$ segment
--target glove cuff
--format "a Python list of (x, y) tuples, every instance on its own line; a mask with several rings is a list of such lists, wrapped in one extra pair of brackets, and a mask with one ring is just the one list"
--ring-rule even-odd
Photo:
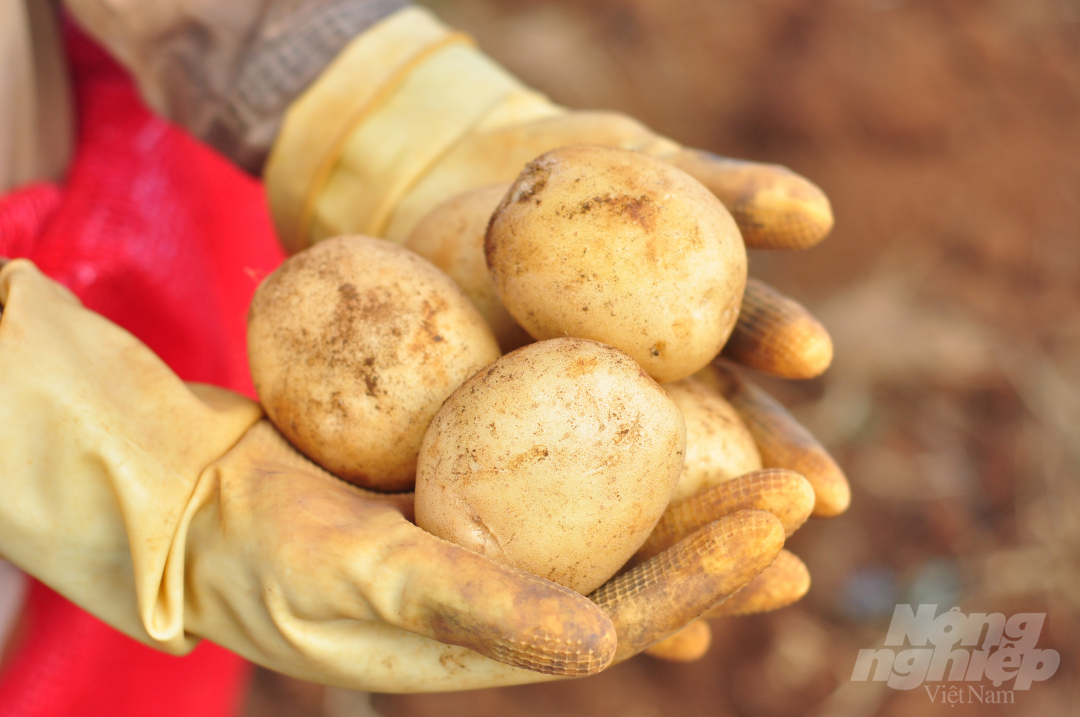
[(450, 30), (426, 10), (410, 7), (394, 14), (353, 40), (299, 99), (290, 106), (264, 173), (273, 216), (281, 241), (287, 250), (294, 253), (326, 237), (348, 233), (382, 236), (393, 217), (394, 208), (431, 166), (473, 129), (494, 122), (521, 121), (560, 113), (545, 97), (531, 91), (475, 47), (470, 37)]
[(149, 645), (175, 653), (190, 651), (196, 640), (185, 632), (185, 515), (201, 475), (236, 444), (263, 415), (257, 403), (220, 389), (187, 386), (148, 348), (124, 330), (85, 308), (69, 290), (42, 275), (31, 262), (19, 259), (0, 268), (0, 427), (0, 489), (0, 555), (115, 628)]

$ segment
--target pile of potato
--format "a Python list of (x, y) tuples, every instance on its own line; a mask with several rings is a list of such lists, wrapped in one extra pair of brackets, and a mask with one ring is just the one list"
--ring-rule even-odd
[(481, 188), (450, 201), (424, 218), (404, 247), (359, 235), (330, 239), (290, 258), (258, 288), (249, 316), (249, 354), (255, 386), (271, 420), (299, 450), (334, 474), (369, 490), (397, 492), (415, 489), (416, 523), (426, 531), (586, 594), (605, 582), (640, 548), (671, 501), (762, 466), (756, 446), (736, 413), (716, 391), (693, 377), (719, 354), (735, 323), (746, 282), (747, 258), (732, 216), (703, 185), (669, 164), (627, 150), (575, 145), (550, 152), (530, 163), (513, 184)]

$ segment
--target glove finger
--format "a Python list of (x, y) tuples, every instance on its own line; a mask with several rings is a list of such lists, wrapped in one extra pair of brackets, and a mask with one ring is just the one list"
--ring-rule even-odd
[(817, 186), (783, 166), (730, 159), (699, 150), (684, 150), (668, 158), (671, 163), (695, 177), (713, 192), (732, 214), (748, 247), (764, 249), (804, 249), (814, 246), (828, 235), (833, 225), (833, 215), (828, 198)]
[(790, 605), (802, 598), (809, 589), (811, 580), (808, 568), (797, 556), (785, 549), (781, 551), (774, 562), (744, 588), (726, 601), (708, 611), (704, 617), (711, 618), (745, 615), (771, 611)]
[(448, 644), (461, 645), (509, 665), (547, 674), (571, 677), (589, 675), (608, 667), (616, 651), (616, 631), (606, 616), (580, 594), (549, 581), (505, 565), (498, 564), (468, 550), (439, 539), (410, 525), (411, 539), (395, 546), (394, 565), (414, 565), (401, 588), (400, 612), (382, 615), (388, 622)]
[[(337, 479), (297, 454), (266, 420), (256, 425), (215, 467), (220, 492), (220, 515), (210, 501), (192, 524), (190, 544), (198, 544), (208, 566), (194, 577), (219, 586), (214, 593), (232, 592), (231, 614), (241, 614), (252, 590), (235, 593), (227, 565), (255, 566), (271, 619), (262, 633), (285, 633), (291, 645), (308, 633), (310, 624), (331, 621), (362, 621), (374, 626), (382, 623), (448, 644), (462, 646), (509, 665), (560, 676), (580, 676), (601, 671), (614, 656), (616, 636), (610, 620), (589, 599), (562, 586), (493, 561), (427, 533), (405, 520), (391, 497), (382, 498)], [(247, 609), (253, 620), (259, 609)], [(225, 621), (219, 618), (212, 623), (219, 628)]]
[(843, 472), (822, 445), (779, 402), (726, 367), (715, 363), (696, 375), (721, 392), (743, 419), (755, 440), (765, 467), (787, 468), (804, 476), (814, 488), (816, 499), (813, 515), (817, 517), (831, 517), (844, 513), (850, 502), (850, 488)]
[(709, 488), (670, 504), (645, 542), (631, 560), (631, 566), (650, 559), (706, 525), (741, 510), (764, 510), (778, 517), (788, 537), (802, 525), (812, 512), (815, 500), (813, 489), (805, 478), (795, 472), (783, 469), (765, 469), (752, 472)]
[(823, 325), (803, 306), (760, 281), (748, 279), (737, 322), (720, 355), (739, 364), (785, 378), (804, 379), (816, 377), (827, 369), (833, 357), (833, 346), (829, 335)]
[(741, 511), (709, 524), (655, 557), (610, 580), (589, 596), (610, 618), (619, 637), (614, 663), (628, 659), (684, 627), (714, 605), (741, 589), (772, 562), (783, 546), (784, 536), (783, 526), (775, 516), (763, 511)]
[(678, 662), (693, 662), (703, 657), (710, 647), (712, 637), (712, 633), (708, 623), (702, 620), (696, 620), (677, 632), (645, 650), (644, 654), (661, 660)]

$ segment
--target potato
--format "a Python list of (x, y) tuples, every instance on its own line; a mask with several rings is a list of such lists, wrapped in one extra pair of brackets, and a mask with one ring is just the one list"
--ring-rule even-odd
[(496, 293), (487, 267), (484, 246), (486, 231), (492, 215), (509, 188), (509, 182), (483, 187), (458, 195), (430, 212), (417, 226), (404, 245), (433, 263), (454, 280), (471, 300), (491, 327), (502, 350), (508, 352), (532, 342), (532, 338), (507, 311)]
[(681, 411), (687, 429), (686, 460), (672, 499), (677, 500), (762, 467), (762, 459), (750, 431), (732, 406), (717, 392), (697, 378), (690, 377), (662, 386)]
[(603, 584), (642, 544), (665, 509), (683, 465), (686, 434), (682, 416), (668, 395), (626, 354), (609, 346), (576, 337), (533, 343), (503, 357), (464, 383), (437, 412), (422, 445), (418, 462), (415, 507), (417, 525), (435, 535), (585, 594)]
[(256, 389), (269, 417), (293, 445), (327, 470), (360, 486), (383, 491), (407, 491), (414, 482), (416, 459), (425, 430), (443, 401), (468, 377), (500, 356), (494, 336), (475, 308), (452, 281), (431, 264), (410, 251), (376, 238), (349, 236), (326, 240), (288, 259), (258, 287), (248, 315), (249, 362)]
[(747, 261), (743, 242), (731, 215), (706, 188), (689, 175), (660, 160), (627, 150), (581, 145), (552, 150), (527, 165), (497, 209), (488, 230), (485, 250), (495, 289), (510, 314), (537, 340), (569, 335), (605, 342), (630, 354), (656, 381), (671, 382), (693, 374), (717, 355), (734, 326), (746, 281)]

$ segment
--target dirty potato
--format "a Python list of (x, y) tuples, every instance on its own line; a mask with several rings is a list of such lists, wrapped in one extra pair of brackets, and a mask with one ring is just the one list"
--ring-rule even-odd
[(681, 412), (686, 425), (687, 437), (685, 463), (672, 499), (676, 500), (687, 497), (717, 484), (762, 468), (760, 453), (748, 428), (734, 409), (720, 394), (695, 377), (689, 377), (663, 386)]
[(705, 187), (689, 175), (660, 160), (627, 150), (581, 145), (552, 150), (527, 165), (497, 209), (488, 229), (485, 250), (495, 289), (510, 314), (537, 340), (569, 335), (601, 341), (627, 352), (658, 382), (676, 381), (701, 369), (719, 352), (735, 324), (746, 281), (747, 261), (743, 243), (731, 215)]
[(499, 359), (464, 383), (438, 411), (425, 437), (418, 462), (415, 505), (417, 525), (432, 533), (485, 555), (587, 594), (606, 581), (642, 544), (665, 509), (684, 463), (685, 430), (682, 416), (668, 395), (625, 353), (606, 345), (574, 337), (533, 343)]
[(495, 291), (487, 266), (484, 251), (485, 234), (492, 215), (509, 188), (509, 182), (482, 187), (456, 196), (430, 212), (417, 226), (404, 245), (433, 263), (454, 280), (470, 299), (493, 330), (502, 350), (508, 352), (532, 342), (532, 338), (507, 311)]
[(248, 317), (249, 360), (255, 387), (269, 417), (294, 446), (332, 473), (361, 486), (382, 491), (406, 491), (413, 485), (417, 454), (426, 428), (440, 405), (466, 378), (500, 356), (493, 334), (471, 303), (450, 279), (415, 253), (381, 240), (358, 235), (329, 239), (287, 260), (257, 288)]

